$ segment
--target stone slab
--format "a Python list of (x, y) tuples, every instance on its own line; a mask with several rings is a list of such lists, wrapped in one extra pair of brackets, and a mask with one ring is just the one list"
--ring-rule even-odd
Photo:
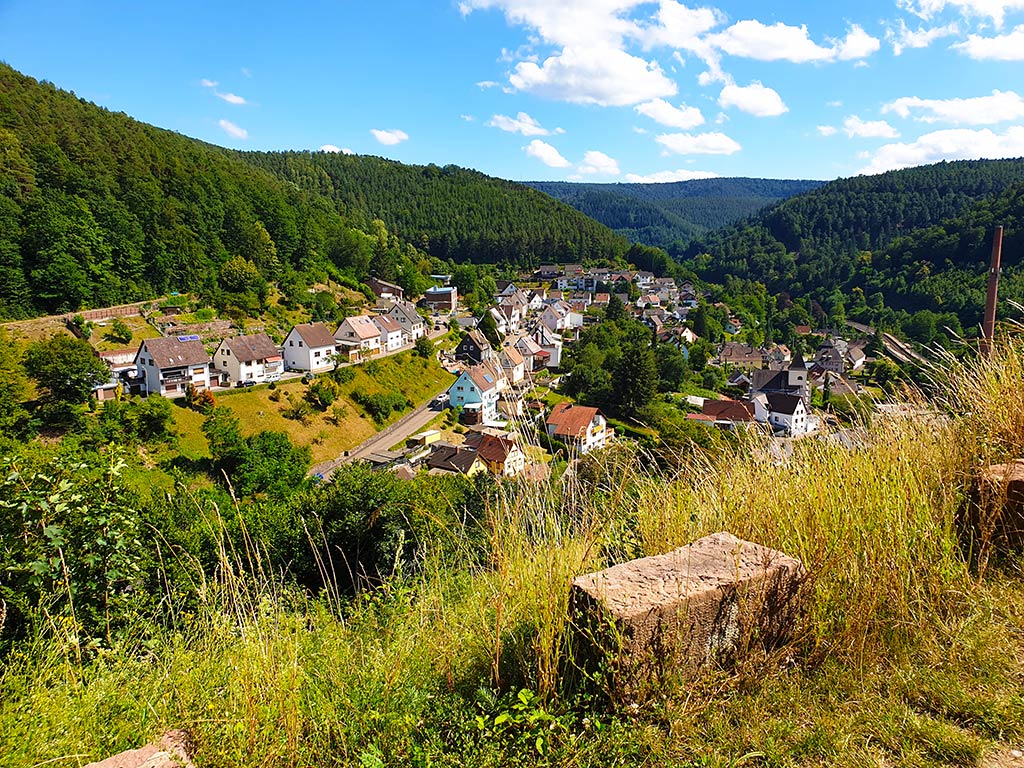
[(610, 682), (619, 694), (631, 695), (668, 672), (692, 670), (710, 663), (728, 663), (742, 656), (752, 645), (773, 648), (789, 639), (801, 607), (801, 588), (807, 573), (801, 562), (778, 551), (720, 531), (666, 554), (635, 560), (573, 579), (570, 600), (578, 648), (591, 663), (596, 655), (614, 679)]
[(971, 495), (967, 522), (971, 533), (977, 540), (974, 544), (993, 548), (998, 552), (1024, 549), (1024, 458), (1009, 463), (993, 465), (983, 469)]
[(194, 768), (189, 756), (189, 740), (185, 731), (171, 730), (162, 735), (158, 744), (148, 744), (141, 748), (123, 752), (100, 761), (88, 764), (84, 768)]

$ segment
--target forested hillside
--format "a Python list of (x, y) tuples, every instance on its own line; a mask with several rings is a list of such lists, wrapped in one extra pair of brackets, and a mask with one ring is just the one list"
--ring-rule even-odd
[(647, 184), (607, 184), (556, 182), (526, 182), (532, 187), (563, 201), (614, 230), (632, 241), (659, 247), (683, 246), (699, 236), (755, 214), (767, 206), (789, 197), (815, 189), (824, 182), (741, 178), (713, 178), (669, 183)]
[[(728, 274), (765, 282), (769, 291), (821, 297), (838, 290), (844, 293), (858, 286), (868, 293), (880, 292), (893, 308), (911, 310), (923, 308), (963, 311), (965, 324), (973, 324), (974, 300), (955, 300), (941, 294), (957, 292), (969, 275), (965, 272), (943, 276), (950, 269), (967, 269), (972, 274), (985, 266), (977, 258), (998, 216), (1011, 215), (1017, 196), (1009, 189), (1024, 179), (1024, 160), (984, 160), (947, 163), (834, 181), (807, 194), (782, 202), (749, 222), (736, 225), (688, 248), (685, 263), (711, 280), (724, 280)], [(924, 252), (941, 244), (942, 257), (928, 258)], [(944, 240), (937, 232), (957, 232), (966, 231)]]
[(530, 263), (619, 256), (628, 244), (601, 225), (535, 191), (466, 170), (408, 167), (378, 159), (296, 154), (245, 156), (112, 113), (0, 64), (0, 320), (152, 298), (170, 291), (199, 291), (216, 304), (227, 293), (242, 310), (264, 300), (268, 282), (276, 282), (286, 296), (305, 297), (305, 287), (329, 275), (363, 281), (371, 274), (401, 282), (413, 295), (422, 291), (428, 273), (452, 266), (429, 260), (428, 253), (444, 259)]
[(437, 258), (494, 263), (505, 261), (520, 265), (535, 265), (541, 261), (576, 261), (619, 257), (629, 247), (625, 239), (570, 207), (525, 186), (455, 166), (424, 166), (406, 165), (381, 158), (334, 153), (286, 152), (282, 153), (239, 153), (245, 160), (300, 186), (331, 198), (350, 215), (382, 219), (388, 228)]

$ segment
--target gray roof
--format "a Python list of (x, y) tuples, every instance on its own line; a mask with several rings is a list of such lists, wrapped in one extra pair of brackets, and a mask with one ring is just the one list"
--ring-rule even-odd
[(140, 347), (140, 351), (145, 348), (159, 369), (164, 369), (190, 365), (208, 364), (211, 359), (201, 341), (196, 340), (182, 341), (177, 338), (169, 338), (145, 339)]
[(246, 362), (265, 359), (269, 357), (280, 356), (281, 352), (266, 333), (247, 336), (241, 336), (223, 339), (222, 344), (227, 347), (235, 358), (242, 362)]
[(333, 335), (324, 323), (308, 323), (294, 326), (293, 331), (297, 332), (307, 347), (331, 347), (336, 346), (336, 341)]

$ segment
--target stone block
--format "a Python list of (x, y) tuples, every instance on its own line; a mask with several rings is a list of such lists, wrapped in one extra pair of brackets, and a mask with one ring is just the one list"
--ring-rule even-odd
[(616, 696), (634, 698), (667, 673), (689, 673), (709, 663), (732, 663), (753, 646), (775, 648), (789, 639), (800, 610), (806, 572), (800, 561), (774, 550), (720, 531), (663, 555), (638, 559), (573, 579), (570, 600), (576, 639), (577, 660), (585, 667), (606, 677), (604, 683)]
[(1009, 463), (992, 465), (983, 469), (971, 492), (967, 509), (965, 532), (973, 557), (987, 556), (993, 552), (1002, 553), (1024, 549), (1024, 458)]
[(190, 746), (188, 734), (180, 730), (170, 730), (161, 736), (159, 743), (150, 743), (139, 749), (129, 750), (107, 758), (101, 761), (88, 764), (84, 768), (194, 768), (189, 756)]

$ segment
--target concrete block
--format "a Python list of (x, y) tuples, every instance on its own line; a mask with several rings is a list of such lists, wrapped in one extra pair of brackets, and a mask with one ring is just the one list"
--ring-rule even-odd
[(634, 697), (667, 673), (692, 671), (710, 663), (728, 663), (736, 660), (754, 645), (773, 648), (789, 639), (801, 606), (801, 588), (807, 573), (798, 559), (720, 531), (666, 554), (634, 560), (594, 573), (576, 577), (572, 582), (570, 603), (576, 635), (576, 652), (583, 665), (612, 678), (605, 681), (616, 696)]
[(1024, 458), (1009, 463), (992, 465), (983, 469), (971, 492), (967, 510), (965, 535), (974, 556), (1024, 550)]

